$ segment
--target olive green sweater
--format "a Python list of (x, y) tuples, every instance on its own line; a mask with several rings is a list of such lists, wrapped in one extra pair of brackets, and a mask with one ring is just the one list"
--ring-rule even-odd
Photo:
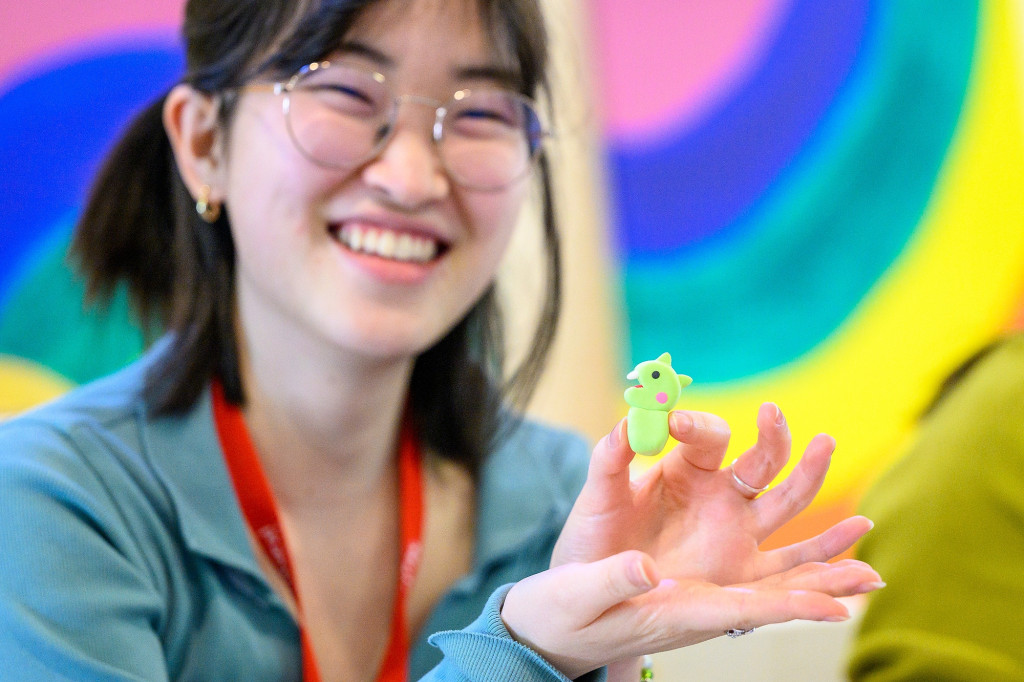
[(1024, 680), (1024, 335), (1008, 339), (979, 361), (924, 420), (910, 450), (873, 487), (863, 500), (862, 511), (876, 522), (876, 528), (860, 543), (859, 556), (877, 569), (889, 585), (872, 596), (852, 652), (850, 675), (853, 680)]

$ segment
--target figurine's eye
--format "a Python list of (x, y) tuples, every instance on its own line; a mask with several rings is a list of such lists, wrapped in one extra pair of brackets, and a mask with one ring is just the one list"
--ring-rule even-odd
[(653, 379), (658, 379), (660, 376), (660, 372), (656, 370), (654, 371), (653, 371), (651, 376), (652, 376)]

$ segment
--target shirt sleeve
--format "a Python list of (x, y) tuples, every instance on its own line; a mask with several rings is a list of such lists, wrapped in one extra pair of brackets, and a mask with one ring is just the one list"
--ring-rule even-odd
[[(463, 630), (437, 632), (427, 640), (442, 651), (444, 659), (421, 680), (425, 682), (490, 682), (494, 680), (516, 680), (520, 682), (568, 682), (568, 678), (553, 667), (540, 655), (511, 637), (500, 616), (500, 608), (513, 584), (507, 584), (495, 591), (488, 600), (483, 611), (475, 621)], [(582, 682), (606, 682), (606, 670), (601, 668), (576, 679)]]
[(152, 571), (132, 556), (133, 538), (108, 487), (117, 483), (102, 480), (63, 434), (43, 426), (7, 426), (0, 433), (0, 666), (4, 679), (30, 681), (74, 680), (78, 682), (135, 680), (160, 681), (169, 678), (157, 630), (161, 621), (161, 602)]

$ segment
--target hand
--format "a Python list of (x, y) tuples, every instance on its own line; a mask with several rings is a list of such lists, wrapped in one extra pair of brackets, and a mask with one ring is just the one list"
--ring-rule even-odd
[(608, 663), (697, 643), (723, 634), (728, 628), (747, 628), (796, 619), (839, 621), (849, 618), (848, 610), (833, 597), (860, 591), (865, 582), (879, 579), (876, 573), (860, 561), (847, 560), (832, 564), (812, 563), (749, 584), (724, 587), (690, 579), (659, 579), (657, 567), (649, 555), (636, 551), (627, 551), (590, 564), (568, 563), (518, 582), (507, 595), (501, 613), (509, 634), (541, 655), (571, 679)]
[(730, 439), (730, 428), (720, 417), (702, 412), (674, 411), (669, 415), (670, 433), (680, 443), (635, 481), (630, 481), (629, 464), (634, 455), (627, 444), (624, 419), (595, 447), (587, 479), (554, 550), (551, 567), (574, 562), (588, 563), (636, 548), (650, 555), (663, 575), (722, 585), (754, 582), (812, 562), (825, 562), (849, 548), (873, 526), (867, 518), (857, 516), (844, 520), (818, 536), (782, 548), (761, 552), (758, 547), (770, 534), (807, 507), (823, 483), (836, 442), (824, 433), (812, 439), (799, 463), (782, 483), (759, 496), (743, 489), (733, 478), (733, 473), (752, 487), (761, 487), (771, 482), (788, 462), (792, 440), (786, 420), (775, 404), (765, 403), (757, 413), (758, 437), (756, 444), (739, 457), (732, 467), (720, 468)]

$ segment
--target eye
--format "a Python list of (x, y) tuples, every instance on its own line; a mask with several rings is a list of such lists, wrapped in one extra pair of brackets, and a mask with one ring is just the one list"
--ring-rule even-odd
[(352, 86), (343, 84), (326, 84), (304, 89), (316, 97), (320, 103), (337, 111), (359, 116), (376, 114), (382, 107), (379, 102), (370, 93)]
[(453, 133), (467, 137), (502, 137), (524, 129), (522, 106), (513, 95), (499, 90), (477, 90), (470, 93), (455, 103), (449, 111), (447, 121)]
[(660, 376), (660, 372), (656, 370), (654, 371), (653, 371), (651, 375), (653, 379), (658, 379)]
[(321, 114), (328, 111), (358, 118), (380, 115), (387, 107), (390, 101), (388, 91), (382, 80), (374, 74), (339, 64), (308, 71), (298, 82), (293, 91), (293, 105), (306, 112)]

